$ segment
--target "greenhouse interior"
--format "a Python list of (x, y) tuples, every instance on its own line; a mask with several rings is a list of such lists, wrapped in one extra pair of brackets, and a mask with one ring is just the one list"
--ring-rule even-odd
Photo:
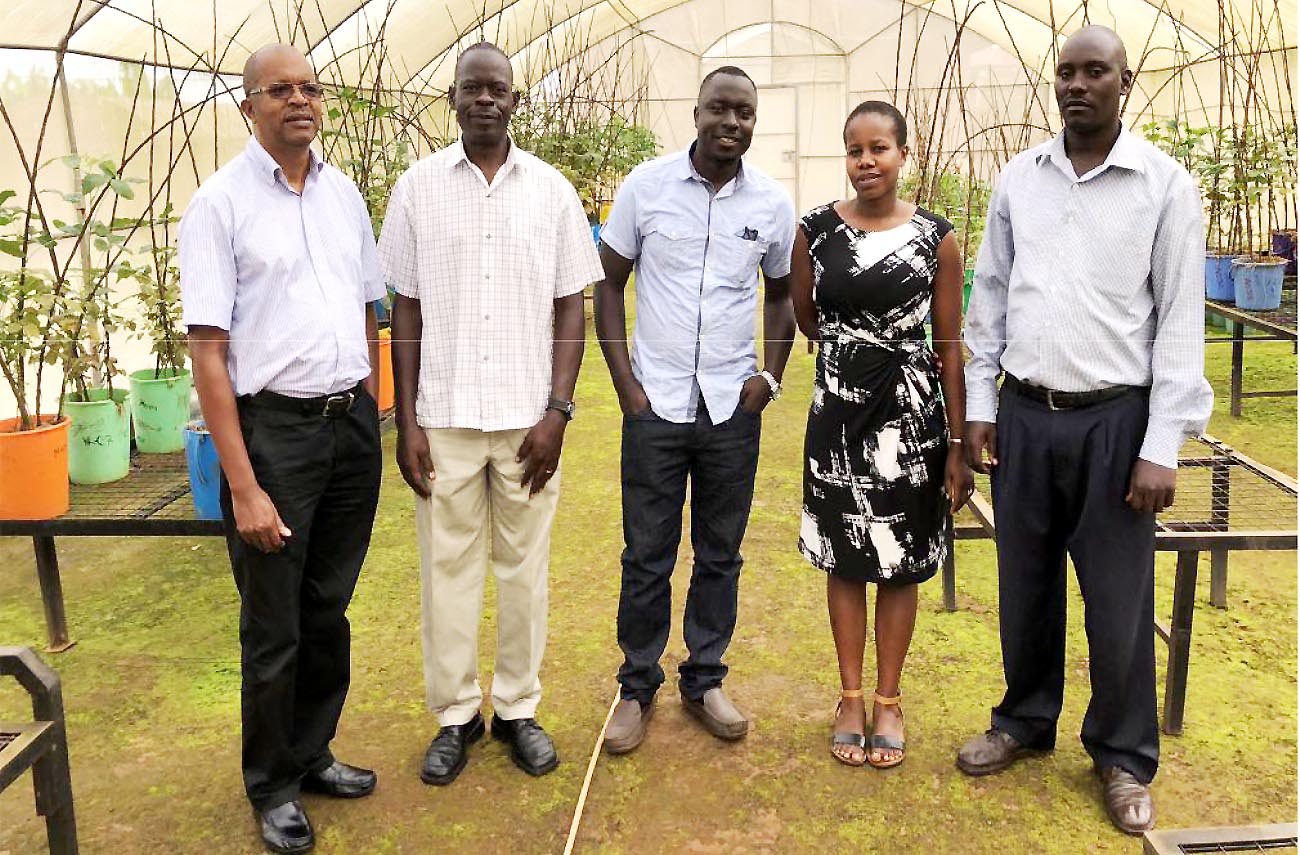
[[(1273, 0), (11, 0), (0, 12), (0, 559), (0, 825), (0, 854), (308, 851), (274, 847), (248, 801), (250, 688), (237, 554), (248, 547), (230, 517), (232, 474), (203, 424), (199, 340), (186, 323), (185, 218), (200, 188), (249, 150), (255, 95), (245, 91), (246, 62), (268, 44), (292, 46), (321, 83), (312, 153), (356, 188), (389, 281), (374, 308), (373, 361), (381, 468), (374, 522), (342, 628), (345, 702), (332, 743), (342, 757), (374, 771), (369, 799), (303, 797), (318, 853), (677, 853), (1297, 851), (1297, 726), (1297, 4)], [(906, 120), (906, 148), (893, 193), (951, 227), (961, 309), (920, 311), (916, 334), (934, 341), (933, 382), (973, 350), (939, 340), (986, 291), (1015, 291), (989, 267), (1021, 232), (999, 220), (1002, 179), (1026, 151), (1071, 138), (1060, 104), (1068, 39), (1097, 26), (1118, 36), (1132, 81), (1119, 95), (1120, 133), (1198, 192), (1205, 257), (1195, 256), (1194, 356), (1204, 361), (1205, 414), (1168, 467), (1168, 504), (1154, 506), (1154, 614), (1143, 613), (1143, 638), (1154, 638), (1160, 774), (1136, 782), (1156, 805), (1148, 828), (1120, 834), (1091, 736), (1106, 657), (1074, 541), (1062, 589), (1064, 686), (1055, 741), (1000, 775), (970, 775), (957, 753), (1006, 691), (1008, 542), (992, 499), (1023, 508), (976, 468), (969, 502), (942, 522), (942, 579), (915, 586), (915, 625), (902, 679), (909, 762), (887, 772), (876, 767), (868, 669), (863, 769), (829, 745), (844, 689), (822, 581), (805, 560), (813, 425), (833, 350), (795, 330), (801, 280), (788, 243), (745, 271), (754, 371), (780, 355), (757, 455), (726, 666), (728, 692), (748, 717), (745, 739), (721, 742), (697, 726), (685, 683), (697, 658), (692, 623), (709, 489), (677, 497), (693, 508), (664, 552), (672, 578), (662, 671), (681, 668), (683, 692), (661, 691), (653, 723), (642, 700), (645, 744), (625, 756), (605, 744), (621, 703), (632, 528), (628, 463), (635, 424), (600, 318), (620, 259), (620, 192), (632, 171), (680, 154), (696, 165), (706, 78), (743, 71), (757, 105), (740, 175), (764, 174), (796, 219), (837, 200), (864, 199), (845, 122), (863, 101), (893, 105)], [(385, 226), (400, 181), (463, 143), (455, 99), (462, 54), (487, 42), (505, 53), (516, 98), (508, 144), (553, 166), (572, 189), (591, 233), (581, 250), (605, 272), (585, 279), (578, 370), (564, 416), (563, 477), (542, 557), (542, 701), (536, 715), (561, 759), (553, 773), (531, 778), (508, 731), (472, 748), (455, 784), (432, 788), (420, 765), (441, 723), (431, 689), (424, 503), (404, 472), (403, 407), (415, 407), (418, 349), (399, 350), (402, 305), (421, 306), (394, 278)], [(482, 619), (466, 632), (485, 693), (515, 627), (500, 569), (477, 593)], [(1094, 303), (1069, 297), (1055, 327), (1082, 364), (1107, 358), (1084, 327)], [(665, 275), (635, 263), (625, 318), (627, 335), (665, 316), (637, 286)], [(1123, 249), (1152, 269), (1170, 242), (1135, 228)], [(1162, 285), (1142, 276), (1154, 320), (1137, 338), (1162, 335)], [(704, 332), (712, 261), (703, 263), (690, 296)], [(1138, 202), (1116, 195), (1097, 216), (1131, 222)], [(650, 392), (644, 351), (613, 347)], [(773, 346), (773, 317), (795, 295), (785, 345)], [(489, 564), (511, 549), (501, 533), (482, 553)], [(516, 353), (509, 343), (487, 342), (482, 359)], [(532, 309), (506, 306), (524, 336)], [(505, 389), (460, 387), (453, 394), (489, 398)]]

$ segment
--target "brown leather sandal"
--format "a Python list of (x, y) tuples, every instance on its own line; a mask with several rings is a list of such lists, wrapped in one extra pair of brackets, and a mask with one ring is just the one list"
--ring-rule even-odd
[[(831, 754), (839, 762), (852, 767), (860, 767), (867, 761), (866, 747), (867, 743), (866, 734), (843, 731), (832, 732), (831, 747)], [(834, 750), (841, 745), (854, 746), (863, 750), (862, 759), (855, 761), (839, 754)], [(841, 700), (836, 706), (835, 719), (837, 720), (842, 707), (843, 699), (863, 698), (864, 694), (863, 690), (859, 689), (845, 690), (841, 691)], [(865, 715), (864, 717), (864, 731), (865, 729)]]
[[(868, 742), (868, 749), (900, 751), (900, 755), (895, 758), (886, 759), (878, 762), (871, 760), (871, 751), (867, 752), (867, 762), (876, 769), (885, 769), (892, 768), (902, 763), (906, 757), (905, 750), (905, 740), (897, 737), (872, 733)], [(883, 706), (897, 706), (900, 718), (902, 717), (901, 703), (901, 695), (886, 697), (877, 693), (873, 693), (874, 702)]]

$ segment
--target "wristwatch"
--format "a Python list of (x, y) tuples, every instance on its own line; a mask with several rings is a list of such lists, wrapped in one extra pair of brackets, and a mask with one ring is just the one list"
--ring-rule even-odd
[(574, 402), (552, 397), (548, 399), (545, 410), (555, 410), (561, 413), (564, 417), (566, 421), (572, 421), (575, 411), (575, 406)]
[(779, 381), (768, 370), (764, 370), (758, 373), (768, 384), (770, 388), (770, 400), (776, 400), (782, 395), (782, 387)]

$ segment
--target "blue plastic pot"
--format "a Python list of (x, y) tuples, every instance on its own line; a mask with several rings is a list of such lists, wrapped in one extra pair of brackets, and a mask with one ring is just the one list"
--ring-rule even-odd
[(196, 420), (187, 424), (184, 429), (184, 441), (191, 491), (196, 517), (205, 520), (218, 520), (222, 518), (219, 496), (220, 474), (220, 464), (215, 445), (202, 420)]
[(1232, 277), (1232, 270), (1233, 256), (1207, 253), (1205, 257), (1205, 294), (1208, 299), (1224, 302), (1232, 302), (1235, 298), (1234, 284)]
[(1283, 280), (1286, 263), (1285, 259), (1269, 257), (1256, 258), (1244, 256), (1233, 260), (1232, 275), (1235, 291), (1236, 304), (1239, 309), (1252, 310), (1272, 310), (1280, 307)]

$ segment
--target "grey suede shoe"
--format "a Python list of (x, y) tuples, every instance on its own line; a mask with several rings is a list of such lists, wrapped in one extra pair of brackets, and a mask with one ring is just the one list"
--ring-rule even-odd
[(606, 730), (604, 745), (606, 751), (611, 754), (622, 754), (630, 752), (640, 745), (646, 734), (649, 721), (654, 713), (654, 701), (644, 707), (636, 699), (624, 698), (618, 704)]
[(1132, 774), (1120, 767), (1112, 766), (1104, 769), (1095, 769), (1103, 786), (1103, 800), (1108, 816), (1115, 827), (1127, 835), (1138, 836), (1155, 827), (1155, 814), (1149, 786), (1140, 782)]
[(749, 722), (746, 716), (740, 712), (727, 696), (720, 686), (707, 691), (701, 699), (695, 701), (682, 694), (682, 703), (684, 710), (697, 719), (710, 733), (719, 738), (730, 741), (739, 740), (747, 734)]
[(958, 752), (956, 764), (961, 771), (972, 776), (981, 776), (999, 772), (1009, 767), (1021, 758), (1044, 752), (1025, 747), (1011, 736), (998, 728), (992, 726), (985, 733), (968, 740)]

